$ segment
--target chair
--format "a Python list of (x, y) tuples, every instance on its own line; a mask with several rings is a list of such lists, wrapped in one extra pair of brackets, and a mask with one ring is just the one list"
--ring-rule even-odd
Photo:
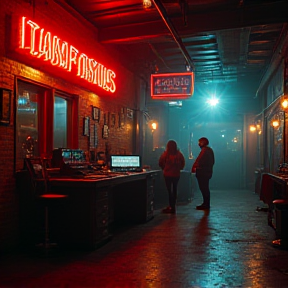
[(276, 246), (288, 247), (288, 200), (286, 199), (277, 199), (272, 202), (275, 206), (276, 226), (276, 235), (279, 239), (272, 241), (273, 245)]
[(29, 172), (31, 180), (32, 188), (38, 204), (43, 204), (45, 212), (45, 216), (44, 217), (45, 221), (44, 225), (45, 229), (45, 233), (44, 240), (42, 243), (35, 245), (38, 247), (43, 247), (47, 253), (50, 248), (59, 246), (57, 244), (50, 242), (50, 237), (49, 214), (49, 208), (56, 205), (61, 204), (68, 196), (64, 194), (50, 191), (49, 176), (47, 170), (49, 166), (49, 159), (33, 158), (24, 158), (24, 166)]
[(38, 195), (40, 193), (44, 193), (42, 192), (46, 190), (45, 185), (46, 185), (45, 180), (43, 176), (42, 166), (42, 162), (41, 158), (25, 158), (24, 161), (24, 170), (28, 170), (30, 176), (31, 188), (31, 189), (34, 194), (34, 195)]

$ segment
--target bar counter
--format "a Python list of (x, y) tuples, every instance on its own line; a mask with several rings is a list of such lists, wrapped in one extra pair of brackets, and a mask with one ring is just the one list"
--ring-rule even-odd
[(123, 224), (134, 224), (143, 223), (153, 218), (154, 204), (154, 186), (155, 178), (159, 171), (134, 172), (124, 172), (118, 173), (110, 172), (98, 174), (80, 175), (72, 177), (63, 176), (50, 178), (50, 188), (52, 192), (59, 192), (68, 195), (67, 204), (64, 208), (65, 209), (64, 224), (65, 233), (61, 233), (63, 242), (70, 246), (76, 246), (90, 249), (94, 249), (112, 237), (114, 228)]
[[(56, 231), (56, 239), (62, 246), (74, 248), (93, 250), (107, 242), (113, 235), (113, 231), (122, 225), (143, 223), (152, 219), (154, 211), (154, 192), (155, 178), (159, 176), (159, 170), (150, 170), (141, 172), (112, 172), (80, 173), (76, 175), (67, 176), (63, 175), (52, 175), (49, 179), (49, 192), (53, 193), (64, 194), (68, 196), (64, 202), (56, 209), (54, 206), (49, 213), (50, 230)], [(22, 213), (26, 219), (26, 223), (22, 229), (27, 235), (27, 222), (33, 221), (33, 215), (27, 216), (29, 204), (27, 205), (28, 200), (22, 196), (22, 209)]]
[[(276, 232), (279, 225), (279, 216), (278, 221), (276, 216), (277, 212), (276, 210), (276, 206), (273, 202), (274, 200), (283, 199), (288, 199), (288, 174), (280, 173), (275, 174), (271, 173), (262, 173), (261, 178), (260, 196), (260, 200), (267, 204), (268, 208), (267, 221), (269, 226), (271, 226)], [(287, 227), (284, 228), (287, 229)]]
[(288, 183), (288, 174), (284, 174), (276, 173), (278, 174), (266, 173), (262, 173), (261, 179), (260, 198), (263, 202), (269, 205), (271, 205), (275, 199), (288, 199), (288, 191), (287, 187)]

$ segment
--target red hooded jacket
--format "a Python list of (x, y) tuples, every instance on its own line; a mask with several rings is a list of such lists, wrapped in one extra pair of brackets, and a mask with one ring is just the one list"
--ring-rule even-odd
[(177, 150), (176, 154), (168, 154), (167, 150), (166, 152), (165, 150), (159, 159), (159, 165), (162, 169), (163, 171), (163, 175), (167, 177), (180, 177), (180, 171), (184, 168), (185, 164), (185, 159), (182, 153), (178, 150)]

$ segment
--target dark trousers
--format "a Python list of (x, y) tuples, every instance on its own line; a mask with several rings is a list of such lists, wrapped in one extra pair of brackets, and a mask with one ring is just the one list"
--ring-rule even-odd
[(197, 179), (198, 185), (203, 197), (203, 205), (205, 206), (210, 207), (210, 196), (209, 181), (211, 177), (209, 176), (197, 176)]
[(175, 209), (177, 198), (177, 188), (178, 182), (180, 178), (181, 177), (166, 177), (165, 175), (165, 182), (169, 197), (169, 206), (173, 209)]

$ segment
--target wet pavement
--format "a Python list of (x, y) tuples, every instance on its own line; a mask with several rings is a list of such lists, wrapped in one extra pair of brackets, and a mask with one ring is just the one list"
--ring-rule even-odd
[(141, 288), (168, 288), (251, 287), (255, 288), (272, 287), (288, 287), (288, 248), (276, 248), (271, 244), (276, 237), (274, 230), (267, 223), (267, 213), (258, 208), (265, 208), (265, 204), (260, 201), (258, 195), (248, 190), (211, 190), (211, 208), (209, 212), (196, 210), (195, 206), (201, 203), (200, 192), (196, 192), (192, 203), (179, 203), (176, 215), (162, 214), (160, 210), (156, 210), (154, 219), (144, 224), (121, 228), (107, 244), (95, 251), (67, 251), (47, 257), (40, 257), (32, 253), (22, 252), (10, 254), (0, 257), (0, 287), (21, 287), (50, 288), (58, 287)]

